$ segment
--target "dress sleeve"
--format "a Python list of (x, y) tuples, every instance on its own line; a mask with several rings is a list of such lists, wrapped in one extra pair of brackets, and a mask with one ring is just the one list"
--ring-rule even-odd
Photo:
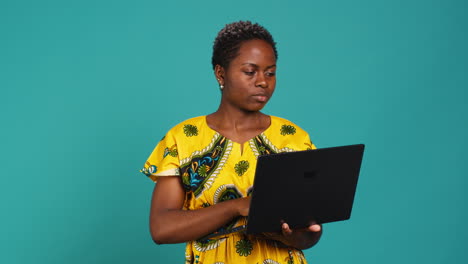
[(306, 150), (311, 150), (316, 149), (316, 147), (313, 142), (312, 142), (308, 133), (306, 133), (306, 135), (303, 141), (305, 146)]
[(180, 175), (179, 169), (180, 165), (179, 153), (178, 152), (176, 139), (170, 130), (161, 140), (157, 145), (145, 163), (143, 167), (140, 171), (154, 181), (157, 181), (157, 178), (161, 176), (176, 176)]

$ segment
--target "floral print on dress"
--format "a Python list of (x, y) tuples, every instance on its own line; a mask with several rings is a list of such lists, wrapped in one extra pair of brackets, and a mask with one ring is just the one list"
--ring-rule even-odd
[(226, 145), (227, 141), (222, 137), (218, 137), (212, 146), (204, 152), (198, 154), (193, 156), (191, 160), (185, 164), (180, 167), (180, 171), (182, 176), (182, 182), (184, 187), (186, 191), (193, 191), (196, 196), (200, 195), (206, 187), (205, 185), (208, 180), (210, 175), (215, 171), (215, 169), (221, 166), (222, 157), (225, 152)]
[(246, 160), (241, 160), (236, 164), (234, 169), (238, 176), (241, 176), (248, 170), (249, 166), (249, 162)]
[(153, 165), (151, 165), (147, 168), (143, 168), (139, 171), (143, 173), (148, 177), (157, 172), (157, 166)]
[(280, 134), (284, 136), (287, 135), (294, 135), (296, 132), (296, 128), (294, 126), (290, 125), (282, 125), (281, 129), (280, 130)]
[(175, 143), (174, 145), (169, 148), (170, 147), (166, 147), (164, 151), (163, 158), (164, 158), (169, 155), (173, 157), (177, 157), (178, 153)]
[(235, 248), (236, 246), (236, 252), (241, 256), (245, 256), (245, 257), (251, 254), (253, 247), (253, 245), (251, 241), (246, 238), (248, 237), (244, 237), (244, 238), (238, 241), (237, 242)]
[(183, 130), (184, 132), (187, 137), (197, 136), (198, 134), (198, 128), (196, 126), (189, 124), (185, 124)]

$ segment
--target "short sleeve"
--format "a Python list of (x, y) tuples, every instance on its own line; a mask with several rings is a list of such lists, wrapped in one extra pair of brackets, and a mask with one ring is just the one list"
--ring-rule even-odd
[(169, 131), (161, 140), (157, 145), (145, 163), (143, 167), (140, 171), (154, 181), (157, 181), (157, 178), (161, 176), (176, 176), (180, 175), (179, 169), (180, 165), (180, 160), (176, 140), (173, 134)]

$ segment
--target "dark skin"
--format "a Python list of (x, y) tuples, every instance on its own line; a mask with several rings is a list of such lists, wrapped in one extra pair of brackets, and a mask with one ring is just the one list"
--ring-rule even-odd
[[(227, 68), (217, 65), (214, 72), (219, 84), (223, 85), (221, 102), (218, 110), (206, 117), (207, 123), (211, 128), (227, 138), (243, 146), (245, 142), (258, 135), (270, 126), (270, 117), (260, 112), (271, 97), (274, 91), (276, 83), (276, 60), (273, 49), (270, 44), (262, 40), (250, 40), (242, 43), (237, 57), (232, 60)], [(182, 210), (185, 199), (185, 193), (179, 176), (168, 176), (159, 178), (154, 190), (151, 204), (150, 219), (150, 230), (154, 241), (159, 244), (168, 243), (179, 243), (195, 240), (213, 232), (236, 217), (249, 215), (250, 197), (226, 201), (209, 207), (195, 210)], [(322, 233), (322, 226), (315, 223), (306, 228), (300, 229), (291, 229), (287, 223), (281, 225), (282, 232), (264, 234), (265, 237), (279, 241), (285, 245), (301, 249), (309, 248), (318, 242)]]

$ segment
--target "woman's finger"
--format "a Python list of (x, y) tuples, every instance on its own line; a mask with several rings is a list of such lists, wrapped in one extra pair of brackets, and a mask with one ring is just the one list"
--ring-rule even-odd
[(315, 232), (320, 232), (322, 228), (321, 227), (319, 224), (312, 224), (314, 225), (310, 225), (308, 228), (310, 231)]
[(293, 231), (290, 229), (288, 224), (287, 223), (283, 223), (282, 226), (282, 231), (283, 235), (291, 235)]

